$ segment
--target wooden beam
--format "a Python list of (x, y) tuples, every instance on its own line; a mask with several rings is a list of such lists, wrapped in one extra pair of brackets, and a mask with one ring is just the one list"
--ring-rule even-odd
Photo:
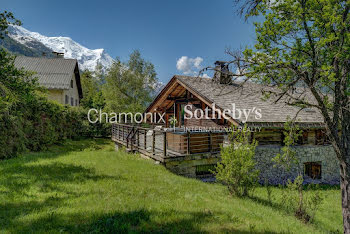
[[(202, 95), (191, 88), (186, 85), (186, 84), (179, 80), (176, 81), (178, 82), (182, 85), (193, 94), (208, 106), (211, 108), (212, 108), (212, 101), (209, 100), (201, 96)], [(238, 122), (231, 118), (230, 117), (229, 122), (230, 122), (236, 126), (240, 125), (239, 124)], [(216, 108), (221, 110), (222, 111), (224, 110), (221, 107), (217, 106)]]

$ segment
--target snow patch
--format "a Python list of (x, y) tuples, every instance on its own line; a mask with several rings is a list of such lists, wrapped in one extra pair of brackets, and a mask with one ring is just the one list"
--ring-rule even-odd
[(32, 32), (20, 26), (10, 25), (9, 30), (9, 36), (18, 42), (22, 44), (27, 45), (28, 42), (37, 41), (43, 44), (47, 47), (56, 52), (60, 52), (64, 53), (64, 57), (67, 58), (77, 59), (81, 70), (86, 70), (94, 71), (97, 65), (100, 64), (106, 69), (107, 69), (113, 64), (114, 60), (110, 55), (106, 53), (104, 49), (98, 49), (92, 50), (87, 48), (76, 42), (69, 37), (48, 37), (40, 34), (36, 32)]

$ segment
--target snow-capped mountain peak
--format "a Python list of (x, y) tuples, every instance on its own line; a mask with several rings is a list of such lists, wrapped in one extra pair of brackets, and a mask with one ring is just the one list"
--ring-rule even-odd
[(114, 61), (111, 56), (106, 53), (104, 49), (96, 49), (92, 50), (87, 48), (76, 42), (69, 37), (48, 37), (40, 34), (36, 32), (32, 32), (20, 26), (10, 25), (8, 29), (9, 33), (8, 36), (9, 36), (18, 42), (24, 45), (29, 47), (33, 47), (34, 42), (39, 42), (53, 51), (58, 52), (64, 53), (64, 58), (72, 58), (77, 59), (81, 70), (87, 69), (91, 71), (95, 70), (97, 64), (101, 64), (105, 68), (109, 68)]

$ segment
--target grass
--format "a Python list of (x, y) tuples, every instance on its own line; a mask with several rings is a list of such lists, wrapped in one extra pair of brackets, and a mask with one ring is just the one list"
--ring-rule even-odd
[(128, 232), (208, 232), (305, 233), (342, 232), (342, 223), (340, 201), (340, 192), (338, 188), (328, 188), (321, 191), (325, 201), (316, 215), (315, 222), (311, 224), (304, 224), (288, 213), (279, 205), (283, 199), (279, 188), (272, 188), (274, 199), (272, 203), (268, 203), (266, 189), (261, 187), (254, 192), (253, 198), (242, 199), (229, 196), (225, 187), (219, 184), (211, 184), (175, 175), (150, 160), (143, 159), (138, 156), (114, 151), (113, 144), (108, 140), (94, 140), (68, 141), (60, 146), (55, 146), (44, 152), (24, 154), (20, 157), (0, 162), (0, 232), (9, 233), (103, 232), (107, 233)]

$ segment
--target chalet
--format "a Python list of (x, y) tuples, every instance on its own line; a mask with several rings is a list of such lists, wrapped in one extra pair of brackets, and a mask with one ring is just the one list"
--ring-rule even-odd
[(73, 106), (79, 106), (82, 95), (82, 90), (81, 86), (79, 69), (78, 65), (77, 60), (73, 59), (65, 59), (62, 57), (51, 58), (41, 57), (35, 57), (17, 56), (14, 65), (18, 68), (22, 68), (26, 70), (34, 72), (33, 77), (37, 78), (40, 85), (48, 89), (48, 99), (56, 101), (61, 104)]
[[(255, 129), (251, 136), (259, 142), (255, 156), (261, 176), (261, 181), (267, 180), (273, 184), (279, 184), (287, 178), (294, 178), (299, 172), (303, 173), (307, 182), (325, 183), (332, 184), (339, 183), (339, 170), (334, 151), (328, 143), (321, 114), (317, 111), (312, 109), (302, 109), (288, 105), (283, 99), (276, 103), (273, 98), (265, 100), (262, 92), (272, 88), (251, 82), (228, 82), (229, 78), (215, 74), (213, 79), (207, 78), (184, 76), (177, 75), (173, 77), (149, 106), (145, 113), (153, 112), (163, 113), (165, 117), (165, 123), (161, 126), (154, 126), (150, 129), (127, 125), (113, 125), (112, 139), (119, 145), (124, 145), (162, 163), (173, 172), (190, 177), (197, 177), (206, 176), (220, 159), (220, 146), (227, 144), (227, 134), (220, 129), (224, 127), (247, 125), (251, 129)], [(299, 163), (288, 172), (274, 166), (271, 159), (282, 152), (284, 123), (297, 115), (295, 120), (302, 130), (303, 134), (294, 147)], [(190, 106), (191, 113), (202, 113), (206, 110), (212, 118), (203, 117), (199, 118), (185, 118), (185, 108)], [(232, 109), (234, 105), (235, 110), (240, 110), (241, 114), (234, 115), (234, 110), (230, 113), (228, 118), (223, 118), (217, 113)], [(312, 96), (306, 93), (305, 98), (312, 102)]]

